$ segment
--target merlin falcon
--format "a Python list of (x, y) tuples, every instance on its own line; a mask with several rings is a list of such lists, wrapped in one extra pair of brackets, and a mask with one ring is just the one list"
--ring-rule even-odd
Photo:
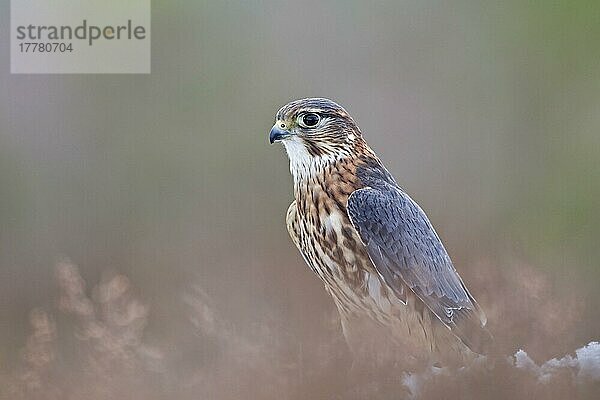
[[(351, 349), (357, 353), (370, 340), (386, 354), (391, 347), (381, 343), (392, 343), (406, 359), (421, 360), (443, 359), (442, 354), (485, 354), (492, 339), (485, 327), (486, 317), (458, 274), (438, 235), (424, 212), (399, 185), (365, 141), (359, 127), (345, 109), (331, 100), (320, 98), (309, 98), (290, 102), (277, 112), (274, 125), (270, 132), (270, 143), (282, 142), (289, 158), (295, 197), (287, 212), (286, 223), (292, 240), (310, 268), (322, 281), (339, 312), (344, 335)], [(366, 325), (374, 330), (363, 330)], [(391, 340), (383, 342), (383, 336)]]

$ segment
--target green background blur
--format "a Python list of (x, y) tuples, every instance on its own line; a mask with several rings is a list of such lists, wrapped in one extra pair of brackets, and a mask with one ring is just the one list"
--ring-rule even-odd
[[(486, 259), (500, 269), (518, 260), (538, 269), (557, 291), (567, 281), (592, 321), (600, 320), (596, 296), (600, 287), (600, 1), (527, 2), (317, 1), (299, 2), (153, 1), (151, 75), (9, 75), (9, 1), (0, 1), (0, 359), (0, 369), (12, 368), (28, 329), (28, 310), (55, 302), (54, 264), (68, 256), (90, 282), (97, 282), (103, 270), (113, 270), (127, 275), (152, 311), (148, 333), (158, 341), (176, 334), (177, 303), (189, 282), (198, 281), (228, 319), (242, 327), (266, 312), (278, 327), (300, 327), (334, 308), (321, 285), (306, 267), (288, 238), (283, 217), (293, 197), (287, 159), (280, 146), (269, 146), (267, 136), (277, 109), (292, 99), (317, 96), (335, 99), (355, 117), (365, 136), (395, 177), (428, 213), (467, 283), (474, 280), (478, 270), (469, 266)], [(598, 322), (584, 322), (572, 341), (583, 345), (598, 334)], [(483, 279), (476, 296), (494, 284)]]

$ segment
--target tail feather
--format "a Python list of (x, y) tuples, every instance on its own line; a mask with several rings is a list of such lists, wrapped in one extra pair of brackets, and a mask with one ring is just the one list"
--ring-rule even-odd
[(451, 330), (462, 342), (474, 352), (484, 355), (490, 354), (493, 342), (493, 338), (491, 334), (485, 327), (485, 315), (481, 312), (467, 309), (463, 309), (455, 312), (452, 324), (449, 326)]

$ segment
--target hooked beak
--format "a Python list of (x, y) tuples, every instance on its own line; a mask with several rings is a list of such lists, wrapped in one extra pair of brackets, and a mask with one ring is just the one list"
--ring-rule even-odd
[(282, 129), (276, 124), (272, 128), (270, 132), (269, 139), (270, 143), (272, 144), (277, 141), (279, 141), (291, 135), (289, 131)]

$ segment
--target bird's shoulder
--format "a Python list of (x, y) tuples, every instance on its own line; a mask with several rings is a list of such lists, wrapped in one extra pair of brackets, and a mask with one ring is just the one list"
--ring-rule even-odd
[(382, 190), (388, 190), (393, 188), (400, 189), (400, 187), (394, 178), (377, 157), (370, 156), (366, 156), (359, 157), (356, 164), (355, 172), (354, 172), (361, 183), (361, 188), (370, 188)]

